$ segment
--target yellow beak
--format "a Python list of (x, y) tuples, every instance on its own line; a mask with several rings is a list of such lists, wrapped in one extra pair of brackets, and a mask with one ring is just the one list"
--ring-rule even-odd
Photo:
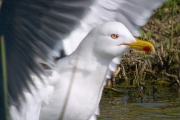
[(140, 39), (135, 38), (136, 40), (136, 42), (134, 42), (126, 44), (127, 45), (134, 49), (135, 49), (148, 52), (154, 52), (155, 50), (152, 44), (146, 41), (138, 40)]

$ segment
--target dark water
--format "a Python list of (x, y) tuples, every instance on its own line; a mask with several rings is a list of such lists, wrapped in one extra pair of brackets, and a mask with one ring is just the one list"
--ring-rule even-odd
[(117, 89), (123, 91), (121, 92), (115, 92), (111, 90), (104, 90), (104, 92), (100, 105), (100, 111), (101, 115), (98, 118), (98, 120), (180, 120), (180, 93), (178, 93), (176, 88), (170, 88), (166, 86), (155, 86), (155, 90), (153, 86), (151, 86), (147, 88), (139, 87), (138, 89), (137, 87), (125, 88), (117, 87)]

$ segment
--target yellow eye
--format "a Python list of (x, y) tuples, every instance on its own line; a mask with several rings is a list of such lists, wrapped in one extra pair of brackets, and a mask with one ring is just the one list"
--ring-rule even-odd
[(111, 38), (115, 39), (119, 37), (117, 34), (111, 34)]

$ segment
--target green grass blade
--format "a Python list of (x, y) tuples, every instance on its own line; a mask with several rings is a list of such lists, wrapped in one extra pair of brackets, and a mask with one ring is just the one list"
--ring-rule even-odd
[(7, 83), (8, 85), (7, 80), (7, 73), (6, 60), (6, 56), (5, 45), (4, 38), (2, 35), (0, 38), (1, 45), (0, 43), (1, 47), (0, 46), (1, 49), (2, 61), (1, 65), (2, 63), (2, 70), (3, 82), (2, 80), (3, 84), (4, 98), (5, 113), (6, 120), (8, 120), (9, 116), (9, 112), (8, 107), (9, 109), (8, 104), (8, 87)]

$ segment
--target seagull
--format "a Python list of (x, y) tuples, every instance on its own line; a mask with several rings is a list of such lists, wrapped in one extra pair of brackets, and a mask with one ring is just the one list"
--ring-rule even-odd
[[(89, 33), (91, 29), (108, 21), (117, 21), (124, 25), (133, 36), (140, 36), (139, 32), (139, 28), (145, 24), (155, 9), (167, 0), (152, 0), (154, 1), (140, 0), (137, 1), (133, 0), (91, 0), (80, 0), (76, 1), (72, 0), (67, 1), (59, 0), (21, 0), (15, 1), (7, 0), (3, 0), (0, 15), (0, 34), (4, 36), (6, 53), (7, 67), (8, 94), (10, 110), (17, 113), (12, 115), (15, 120), (17, 116), (27, 117), (27, 113), (24, 112), (25, 107), (24, 106), (31, 102), (31, 98), (37, 102), (42, 102), (42, 100), (31, 96), (39, 95), (44, 101), (43, 105), (36, 106), (38, 111), (32, 111), (37, 113), (36, 117), (42, 118), (43, 113), (47, 110), (41, 110), (41, 107), (48, 108), (45, 104), (51, 104), (49, 97), (51, 98), (55, 89), (52, 86), (58, 77), (63, 76), (62, 74), (64, 73), (68, 74), (77, 72), (78, 76), (80, 71), (78, 67), (78, 61), (82, 61), (80, 56), (74, 59), (77, 63), (77, 70), (72, 71), (69, 73), (64, 69), (61, 75), (56, 71), (63, 69), (58, 65), (62, 65), (61, 61), (65, 61), (68, 59), (64, 58), (56, 63), (53, 58), (55, 56), (62, 56), (66, 53), (63, 51), (68, 51), (70, 47), (66, 47), (65, 42), (69, 42), (72, 41), (71, 46), (74, 41), (78, 42), (68, 54), (72, 54), (68, 58), (73, 57), (74, 51), (76, 49), (80, 49), (85, 40), (81, 41), (88, 33), (87, 39), (90, 33), (93, 33), (94, 29)], [(119, 55), (111, 61), (108, 68), (114, 71), (121, 57)], [(53, 75), (49, 75), (49, 70), (45, 72), (39, 62), (44, 62), (51, 66), (54, 71), (50, 72)], [(66, 103), (65, 110), (64, 109), (63, 119), (67, 118), (67, 112), (69, 109), (69, 103)], [(2, 99), (1, 104), (3, 107), (4, 103), (3, 98), (4, 94), (2, 89), (0, 93)], [(101, 90), (95, 95), (99, 95), (96, 105), (100, 99), (101, 97)], [(72, 38), (75, 34), (79, 37), (75, 38), (80, 41), (72, 40)], [(2, 74), (2, 69), (0, 69), (0, 73), (1, 81), (4, 77)], [(49, 98), (43, 98), (44, 96), (45, 90), (47, 93)], [(92, 113), (83, 117), (89, 117), (95, 113), (90, 110)], [(0, 83), (0, 88), (3, 89), (3, 80)], [(54, 82), (48, 84), (48, 80), (55, 80)], [(43, 89), (44, 84), (49, 89)], [(84, 72), (88, 75), (88, 70)], [(121, 45), (125, 47), (130, 45)], [(71, 74), (70, 78), (75, 75)], [(71, 91), (75, 90), (71, 87)], [(71, 100), (71, 96), (67, 98)], [(80, 63), (85, 65), (85, 62)], [(5, 114), (2, 113), (5, 119)], [(116, 37), (116, 34), (112, 36)], [(61, 51), (61, 54), (57, 51)], [(4, 110), (4, 107), (0, 108)], [(27, 119), (32, 117), (31, 115)], [(79, 45), (79, 47), (74, 47)], [(2, 63), (2, 58), (0, 61)], [(65, 91), (60, 91), (64, 93)], [(2, 68), (2, 64), (0, 66)]]
[[(62, 59), (58, 60), (54, 68), (51, 69), (52, 73), (46, 81), (46, 86), (35, 81), (35, 86), (37, 86), (37, 92), (33, 92), (34, 94), (30, 95), (29, 92), (24, 92), (24, 94), (28, 102), (29, 103), (24, 103), (22, 111), (20, 110), (22, 116), (12, 117), (17, 119), (36, 120), (58, 120), (62, 115), (64, 120), (86, 120), (90, 119), (98, 107), (104, 85), (104, 81), (106, 73), (108, 66), (112, 59), (118, 56), (121, 56), (125, 53), (131, 48), (146, 51), (154, 51), (154, 47), (150, 43), (136, 39), (132, 35), (128, 29), (121, 23), (113, 21), (101, 25), (91, 30), (88, 34), (82, 41), (76, 50), (70, 55)], [(45, 92), (46, 94), (37, 95), (38, 91), (42, 93)], [(34, 80), (37, 81), (37, 77), (34, 76)], [(66, 103), (65, 110), (63, 107)], [(72, 80), (69, 76), (73, 76)], [(68, 94), (68, 100), (67, 96)], [(63, 113), (63, 115), (60, 114)]]

